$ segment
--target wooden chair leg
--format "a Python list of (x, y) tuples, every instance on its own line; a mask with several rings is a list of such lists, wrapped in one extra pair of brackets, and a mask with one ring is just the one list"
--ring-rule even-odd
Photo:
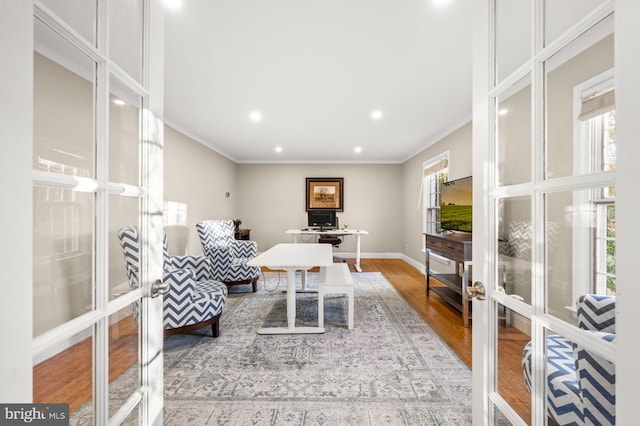
[(219, 318), (215, 318), (217, 319), (211, 324), (213, 338), (215, 338), (219, 337), (220, 333), (219, 324)]

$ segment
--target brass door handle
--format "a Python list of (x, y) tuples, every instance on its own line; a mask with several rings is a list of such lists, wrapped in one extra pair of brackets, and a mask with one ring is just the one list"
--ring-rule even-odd
[(467, 295), (471, 298), (475, 297), (478, 300), (485, 300), (486, 298), (485, 288), (483, 284), (480, 282), (474, 282), (474, 286), (470, 286), (466, 287)]

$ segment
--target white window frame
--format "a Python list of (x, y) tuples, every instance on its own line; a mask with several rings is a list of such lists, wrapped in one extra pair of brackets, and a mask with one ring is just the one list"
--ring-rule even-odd
[[(423, 233), (438, 232), (439, 216), (440, 204), (439, 189), (436, 181), (438, 174), (442, 172), (447, 173), (450, 167), (449, 151), (446, 151), (428, 160), (423, 163), (422, 174), (422, 198), (424, 201), (422, 206), (423, 214)], [(447, 166), (437, 170), (433, 173), (427, 174), (429, 169), (444, 161), (446, 161)], [(438, 220), (432, 220), (431, 216), (436, 216)], [(423, 238), (423, 250), (425, 242)]]
[[(597, 244), (597, 225), (602, 214), (599, 210), (604, 206), (606, 215), (606, 204), (599, 204), (596, 199), (601, 197), (591, 191), (574, 192), (573, 199), (573, 205), (576, 216), (572, 242), (574, 259), (572, 263), (572, 300), (576, 300), (580, 295), (591, 293), (606, 294), (606, 278), (603, 290), (596, 283), (597, 259), (594, 255), (598, 249)], [(594, 138), (595, 133), (593, 128), (594, 124), (591, 120), (582, 120), (578, 119), (582, 106), (582, 100), (589, 96), (615, 87), (614, 70), (612, 69), (590, 79), (575, 87), (573, 94), (574, 127), (573, 140), (573, 167), (574, 175), (584, 175), (599, 172), (594, 169), (596, 161), (602, 157), (598, 149), (602, 140)], [(593, 219), (589, 220), (583, 210), (588, 207), (593, 209)], [(591, 265), (586, 269), (584, 265)], [(574, 310), (573, 306), (568, 308)]]

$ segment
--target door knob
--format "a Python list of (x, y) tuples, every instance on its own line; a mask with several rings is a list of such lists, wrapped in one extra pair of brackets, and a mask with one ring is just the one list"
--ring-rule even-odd
[(169, 289), (169, 284), (167, 283), (163, 283), (162, 280), (158, 279), (152, 284), (151, 289), (151, 297), (153, 297), (154, 298), (167, 293)]
[(467, 295), (471, 298), (475, 297), (478, 300), (485, 300), (486, 298), (485, 288), (481, 282), (474, 282), (474, 286), (470, 286), (466, 287)]

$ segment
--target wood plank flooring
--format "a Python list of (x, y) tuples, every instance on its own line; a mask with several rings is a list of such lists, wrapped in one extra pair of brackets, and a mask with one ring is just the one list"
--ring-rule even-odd
[[(428, 298), (425, 293), (424, 275), (407, 263), (399, 259), (360, 259), (363, 272), (380, 271), (421, 317), (432, 327), (470, 369), (472, 362), (472, 329), (464, 327), (459, 313), (433, 293)], [(63, 352), (33, 367), (34, 402), (50, 403), (61, 402), (70, 403), (71, 413), (91, 398), (92, 352), (90, 339), (86, 339)], [(504, 329), (498, 344), (499, 391), (523, 419), (530, 419), (530, 410), (529, 395), (525, 388), (521, 367), (521, 358), (522, 348), (529, 339), (514, 329)], [(137, 328), (130, 317), (112, 326), (110, 347), (110, 380), (116, 377), (137, 361)], [(347, 259), (353, 272), (354, 259)], [(225, 332), (223, 323), (220, 331)]]

